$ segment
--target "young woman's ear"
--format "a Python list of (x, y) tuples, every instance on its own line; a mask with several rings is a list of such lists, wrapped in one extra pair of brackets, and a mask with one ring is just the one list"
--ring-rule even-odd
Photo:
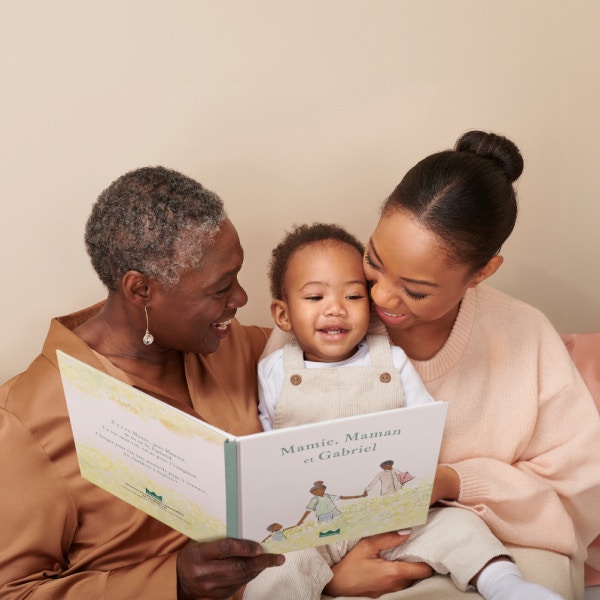
[(485, 266), (475, 273), (470, 282), (470, 287), (475, 287), (493, 275), (499, 269), (503, 262), (503, 257), (499, 255), (494, 255), (488, 262)]
[(291, 332), (292, 328), (291, 323), (289, 319), (287, 305), (285, 301), (276, 299), (272, 301), (271, 306), (271, 313), (274, 321), (278, 328), (285, 332)]

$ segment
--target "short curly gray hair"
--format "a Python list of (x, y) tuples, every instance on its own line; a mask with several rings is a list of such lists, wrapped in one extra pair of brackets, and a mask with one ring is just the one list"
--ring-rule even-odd
[(119, 281), (128, 270), (136, 270), (159, 282), (167, 289), (177, 284), (183, 271), (200, 267), (207, 247), (218, 232), (222, 223), (227, 217), (222, 201), (219, 197), (196, 181), (176, 171), (159, 166), (136, 169), (118, 178), (98, 197), (86, 225), (85, 244), (93, 266), (103, 284), (111, 291), (115, 291)]

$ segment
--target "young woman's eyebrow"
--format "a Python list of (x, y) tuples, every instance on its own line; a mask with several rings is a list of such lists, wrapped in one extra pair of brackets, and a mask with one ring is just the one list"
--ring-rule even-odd
[[(403, 277), (402, 276), (398, 278), (405, 282), (415, 284), (428, 286), (434, 288), (438, 288), (439, 286), (438, 284), (424, 280), (415, 279), (411, 278)], [(376, 249), (372, 239), (369, 239), (369, 245), (368, 243), (367, 253), (370, 248), (380, 264), (384, 264)]]
[(370, 238), (366, 249), (366, 253), (370, 255), (370, 249), (375, 257), (376, 257), (381, 265), (382, 261), (378, 253), (372, 240), (372, 238)]

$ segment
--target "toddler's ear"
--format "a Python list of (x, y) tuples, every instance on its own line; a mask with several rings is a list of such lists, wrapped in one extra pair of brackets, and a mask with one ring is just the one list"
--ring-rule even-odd
[(289, 319), (288, 312), (287, 303), (282, 300), (274, 299), (271, 304), (271, 313), (275, 323), (279, 329), (285, 332), (292, 332), (292, 327)]

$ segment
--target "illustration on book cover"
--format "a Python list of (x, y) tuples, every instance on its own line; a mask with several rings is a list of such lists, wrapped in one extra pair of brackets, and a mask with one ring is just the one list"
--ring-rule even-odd
[[(311, 535), (321, 538), (333, 538), (325, 542), (332, 541), (343, 534), (343, 540), (352, 536), (348, 529), (355, 530), (357, 526), (363, 531), (365, 517), (389, 518), (400, 498), (396, 495), (404, 490), (404, 486), (415, 479), (411, 473), (393, 468), (394, 460), (388, 459), (379, 464), (380, 470), (370, 482), (366, 485), (361, 493), (353, 495), (337, 495), (326, 491), (327, 487), (323, 480), (315, 481), (309, 491), (312, 496), (298, 522), (287, 527), (277, 522), (270, 523), (265, 529), (270, 532), (262, 541), (264, 545), (271, 541), (273, 550), (280, 548), (282, 543), (292, 542), (292, 537), (303, 537)], [(426, 485), (424, 489), (414, 488), (419, 491), (417, 496), (409, 494), (404, 503), (400, 502), (404, 510), (412, 498), (422, 505), (423, 496), (432, 487)], [(371, 501), (351, 503), (347, 511), (340, 507), (339, 501), (365, 499), (371, 497)], [(305, 525), (306, 520), (310, 515), (312, 519)], [(317, 545), (323, 542), (315, 540), (313, 544)], [(388, 501), (383, 501), (382, 497), (387, 497)]]

